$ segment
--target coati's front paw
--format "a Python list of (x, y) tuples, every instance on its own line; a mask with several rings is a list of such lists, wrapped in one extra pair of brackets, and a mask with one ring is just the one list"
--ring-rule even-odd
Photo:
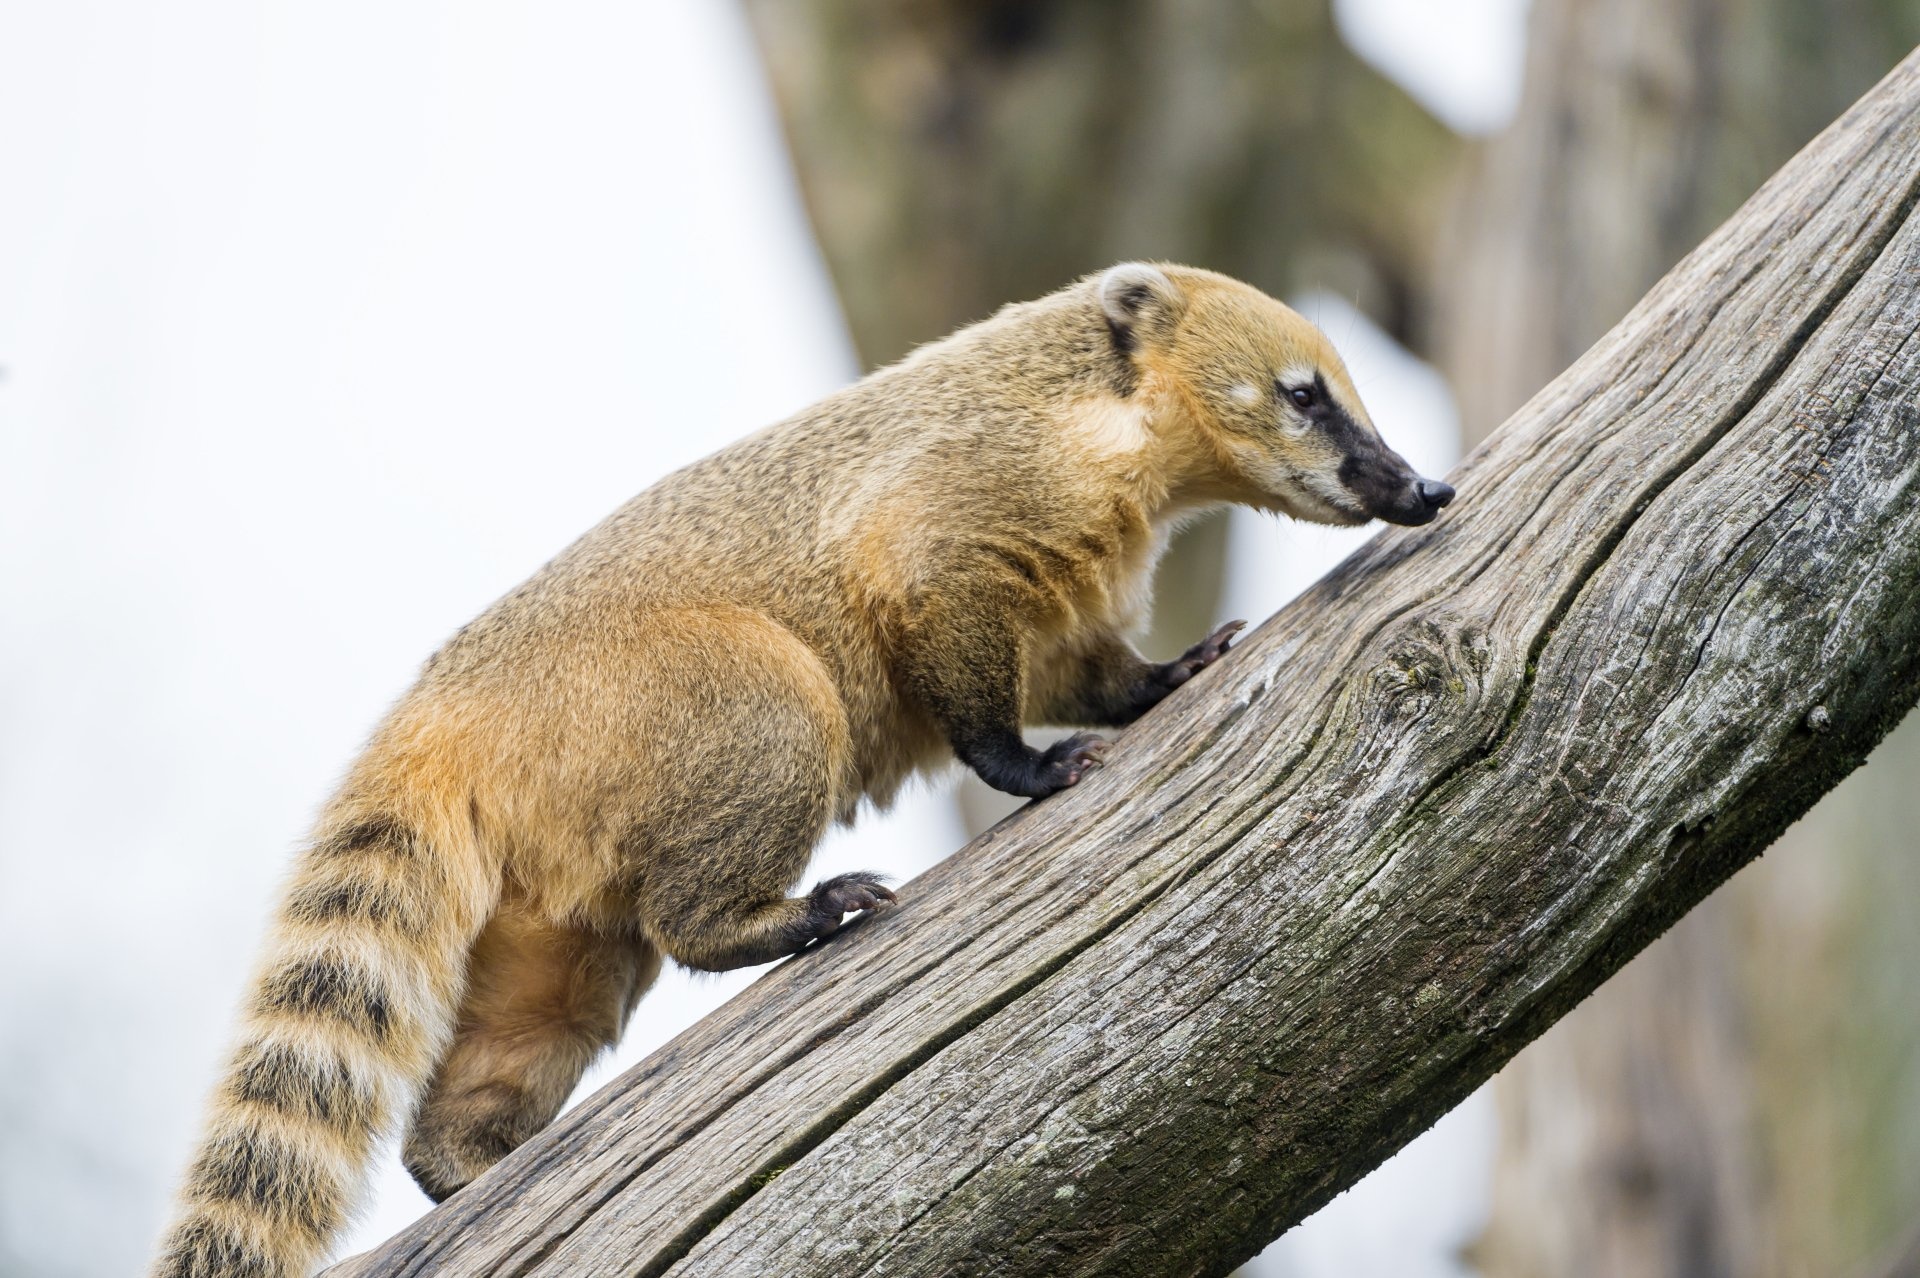
[(810, 896), (812, 918), (821, 928), (817, 935), (826, 935), (838, 928), (844, 915), (851, 912), (876, 910), (884, 903), (894, 903), (897, 899), (895, 894), (885, 886), (880, 875), (864, 872), (854, 872), (833, 877), (818, 884), (812, 890)]
[(1102, 764), (1111, 744), (1106, 739), (1091, 733), (1076, 733), (1057, 742), (1040, 754), (1035, 771), (1034, 784), (1027, 797), (1041, 798), (1076, 784), (1087, 771)]
[(1161, 669), (1161, 678), (1169, 689), (1180, 686), (1200, 671), (1217, 661), (1229, 650), (1231, 641), (1247, 624), (1243, 619), (1225, 623), (1205, 639), (1189, 648), (1180, 658), (1166, 663)]

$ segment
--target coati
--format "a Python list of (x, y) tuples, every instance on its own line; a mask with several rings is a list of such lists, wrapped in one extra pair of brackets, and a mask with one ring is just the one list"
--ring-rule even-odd
[(1037, 799), (1076, 783), (1108, 747), (1085, 732), (1038, 751), (1022, 741), (1022, 724), (1127, 725), (1228, 649), (1235, 622), (1168, 663), (1143, 660), (1124, 637), (1143, 617), (1153, 562), (1178, 521), (1219, 503), (1244, 503), (1321, 523), (1430, 522), (1454, 490), (1416, 475), (1375, 431), (1336, 352), (1306, 319), (1247, 285), (1204, 270), (1127, 262), (962, 330), (645, 490), (453, 637), (375, 732), (298, 859), (155, 1273), (170, 1277), (306, 1273), (342, 1223), (380, 1136), (409, 1114), (403, 1161), (434, 1199), (453, 1193), (550, 1121), (595, 1055), (612, 1042), (665, 959), (716, 972), (787, 956), (894, 896), (875, 875), (845, 874), (788, 897), (824, 828), (953, 754), (996, 788)]

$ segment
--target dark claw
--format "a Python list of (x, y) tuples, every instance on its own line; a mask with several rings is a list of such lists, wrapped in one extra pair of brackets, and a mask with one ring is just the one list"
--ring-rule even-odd
[(1033, 797), (1039, 797), (1076, 784), (1087, 771), (1102, 764), (1111, 745), (1106, 739), (1092, 733), (1078, 733), (1057, 742), (1043, 753), (1039, 762), (1040, 793)]
[(1215, 662), (1229, 650), (1232, 639), (1248, 624), (1243, 620), (1235, 620), (1221, 626), (1205, 639), (1189, 648), (1181, 657), (1167, 666), (1167, 681), (1170, 686), (1179, 686), (1203, 669)]
[(896, 895), (886, 887), (880, 875), (864, 872), (855, 872), (834, 877), (815, 886), (811, 894), (816, 911), (821, 918), (829, 921), (829, 929), (837, 927), (844, 914), (859, 911), (870, 911), (897, 900)]

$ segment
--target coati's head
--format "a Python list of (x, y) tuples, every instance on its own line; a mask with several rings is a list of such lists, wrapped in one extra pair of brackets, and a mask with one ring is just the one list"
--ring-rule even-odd
[(1099, 275), (1094, 288), (1115, 342), (1144, 376), (1180, 395), (1185, 413), (1218, 467), (1214, 480), (1228, 498), (1320, 523), (1352, 525), (1376, 518), (1403, 525), (1428, 524), (1455, 495), (1448, 484), (1422, 477), (1380, 439), (1340, 358), (1323, 334), (1301, 315), (1251, 287), (1212, 272), (1125, 262)]

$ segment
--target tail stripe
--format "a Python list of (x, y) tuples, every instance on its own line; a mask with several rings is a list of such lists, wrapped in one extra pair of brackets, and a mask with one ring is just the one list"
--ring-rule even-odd
[(308, 1235), (320, 1235), (329, 1226), (335, 1186), (328, 1170), (315, 1168), (310, 1151), (256, 1124), (237, 1124), (208, 1143), (192, 1166), (190, 1175), (196, 1196), (209, 1203), (230, 1202), (294, 1225)]
[(337, 1057), (323, 1058), (282, 1045), (254, 1041), (243, 1046), (238, 1054), (228, 1090), (235, 1100), (294, 1117), (307, 1117), (345, 1134), (374, 1127), (379, 1118), (376, 1098), (355, 1086), (354, 1078), (346, 1063)]
[(385, 1043), (393, 1030), (392, 1000), (384, 987), (373, 975), (329, 956), (294, 960), (280, 966), (264, 981), (255, 1005), (262, 1014), (306, 1016), (343, 1023), (363, 1032), (375, 1043)]
[(318, 883), (297, 890), (286, 905), (286, 913), (290, 920), (314, 926), (325, 926), (338, 923), (363, 922), (376, 925), (395, 924), (403, 930), (415, 930), (425, 923), (418, 908), (401, 892), (387, 885), (358, 878), (334, 883)]
[(273, 1272), (271, 1259), (248, 1238), (236, 1232), (229, 1224), (200, 1217), (183, 1222), (170, 1239), (169, 1261), (172, 1267), (167, 1271), (182, 1278), (270, 1278)]
[(415, 852), (413, 831), (388, 817), (381, 816), (352, 822), (318, 842), (314, 848), (315, 855), (324, 858), (361, 851), (374, 851), (389, 856), (412, 857)]
[(290, 921), (322, 928), (359, 922), (377, 925), (391, 924), (403, 932), (418, 932), (432, 922), (419, 898), (424, 887), (439, 879), (429, 858), (422, 857), (410, 831), (383, 819), (360, 821), (316, 845), (309, 879), (295, 887), (284, 910)]

